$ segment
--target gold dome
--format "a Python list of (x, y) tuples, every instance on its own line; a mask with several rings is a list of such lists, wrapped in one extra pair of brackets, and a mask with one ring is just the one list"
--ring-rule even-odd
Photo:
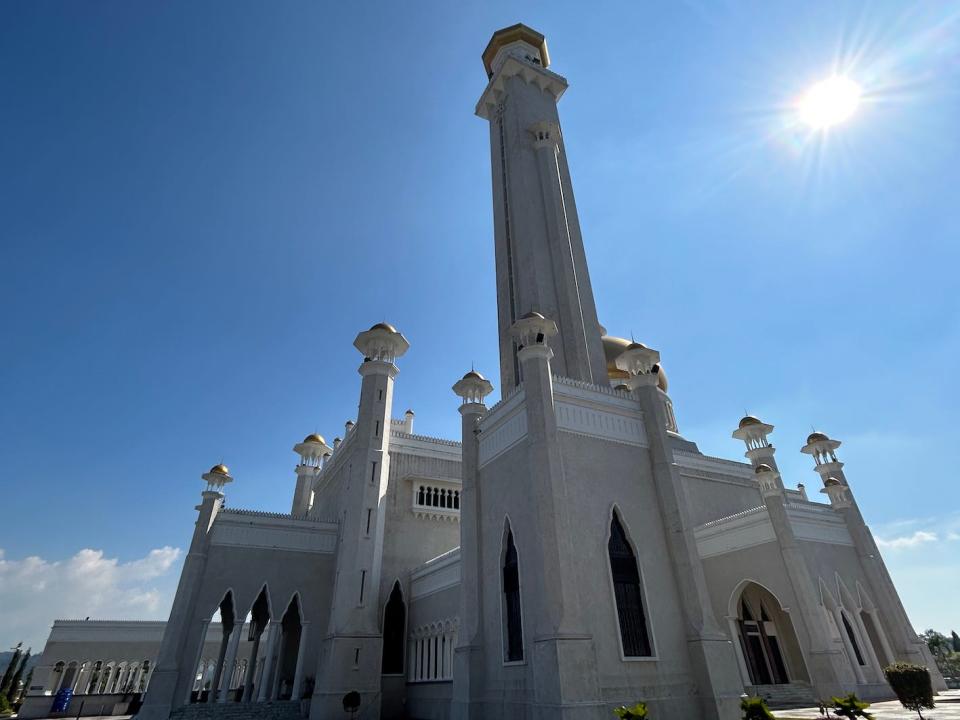
[(739, 424), (739, 428), (742, 429), (747, 426), (763, 424), (756, 416), (747, 415), (740, 420)]
[(773, 468), (769, 465), (764, 463), (759, 465), (755, 468), (755, 473), (758, 474), (765, 472), (773, 472)]
[(823, 433), (815, 431), (808, 436), (807, 441), (807, 445), (815, 442), (825, 441), (829, 440), (828, 436)]
[(601, 340), (607, 365), (607, 371), (609, 379), (628, 379), (630, 374), (616, 367), (615, 361), (617, 357), (629, 347), (630, 341), (615, 336), (603, 335)]
[[(607, 366), (607, 372), (609, 380), (620, 380), (630, 378), (629, 373), (616, 367), (616, 358), (626, 350), (635, 347), (646, 347), (639, 343), (634, 343), (626, 339), (604, 334), (601, 339)], [(657, 364), (653, 369), (658, 375), (658, 386), (663, 392), (667, 392), (668, 388), (667, 376), (661, 365)]]
[(471, 370), (464, 375), (462, 379), (472, 379), (485, 380), (485, 378), (479, 373), (474, 370)]
[(392, 333), (397, 333), (396, 328), (390, 324), (383, 322), (373, 325), (370, 330), (382, 329)]
[(546, 319), (545, 316), (540, 313), (535, 311), (532, 311), (525, 314), (521, 319), (533, 319), (531, 318), (540, 319)]
[(304, 438), (303, 443), (313, 443), (326, 444), (324, 439), (320, 434), (314, 433), (309, 435)]
[(229, 469), (223, 464), (217, 464), (211, 468), (209, 472), (210, 474), (229, 475)]
[(833, 477), (828, 477), (824, 482), (825, 487), (829, 487), (842, 485), (842, 483), (837, 479)]
[(539, 50), (541, 66), (545, 68), (549, 66), (550, 60), (545, 39), (542, 34), (521, 23), (497, 30), (492, 36), (482, 55), (482, 61), (489, 78), (492, 76), (492, 62), (500, 48), (513, 42), (523, 41)]

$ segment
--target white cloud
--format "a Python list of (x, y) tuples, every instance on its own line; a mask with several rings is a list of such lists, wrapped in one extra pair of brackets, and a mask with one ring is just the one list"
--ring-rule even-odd
[(59, 618), (142, 619), (163, 619), (168, 611), (176, 578), (173, 569), (181, 553), (180, 549), (167, 546), (149, 551), (146, 556), (127, 562), (105, 557), (103, 550), (83, 549), (64, 561), (51, 561), (35, 556), (9, 561), (0, 548), (0, 606), (3, 610), (2, 642), (7, 646), (22, 640), (36, 651), (41, 649), (53, 620)]
[(960, 540), (960, 533), (950, 531), (947, 536), (947, 539), (951, 541), (956, 541)]
[(937, 541), (938, 537), (936, 533), (925, 531), (915, 531), (913, 534), (891, 538), (891, 539), (876, 538), (876, 542), (880, 547), (894, 550), (899, 549), (913, 548), (928, 543)]

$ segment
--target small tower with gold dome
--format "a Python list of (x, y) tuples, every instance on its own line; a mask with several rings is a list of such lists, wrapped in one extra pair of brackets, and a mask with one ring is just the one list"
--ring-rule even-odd
[(297, 480), (292, 505), (291, 513), (295, 516), (305, 516), (312, 507), (313, 485), (321, 470), (326, 459), (333, 451), (326, 443), (324, 438), (315, 432), (305, 437), (303, 441), (294, 445), (293, 451), (299, 455), (300, 461), (296, 468)]
[[(336, 458), (350, 447), (349, 479), (343, 484), (337, 564), (328, 632), (323, 642), (311, 712), (312, 717), (332, 717), (341, 713), (344, 688), (353, 688), (361, 694), (363, 705), (378, 709), (380, 700), (381, 635), (379, 593), (383, 555), (385, 511), (384, 500), (388, 488), (390, 431), (394, 381), (399, 371), (395, 363), (409, 348), (409, 342), (394, 326), (380, 321), (357, 335), (353, 345), (364, 358), (357, 371), (362, 377), (357, 418), (345, 441), (338, 444)], [(380, 711), (370, 710), (372, 717)]]

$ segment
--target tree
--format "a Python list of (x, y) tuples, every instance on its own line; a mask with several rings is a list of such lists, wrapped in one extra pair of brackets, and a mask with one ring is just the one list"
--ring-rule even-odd
[(9, 664), (6, 669), (0, 683), (0, 696), (6, 696), (9, 690), (10, 682), (18, 666), (21, 655), (22, 641), (14, 648), (14, 652)]
[(917, 711), (919, 718), (923, 720), (921, 709), (926, 708), (930, 709), (934, 708), (932, 685), (929, 671), (926, 667), (909, 663), (898, 662), (888, 667), (884, 671), (887, 681), (896, 694), (901, 703), (906, 709)]
[(960, 635), (958, 635), (956, 631), (951, 631), (952, 639), (952, 644), (954, 652), (960, 653)]
[(35, 667), (31, 667), (25, 679), (19, 695), (16, 701), (18, 704), (23, 702), (23, 700), (29, 690), (34, 672)]
[(948, 652), (952, 651), (952, 641), (942, 634), (932, 629), (929, 629), (920, 635), (937, 660), (942, 660)]
[(23, 656), (13, 676), (10, 681), (6, 696), (8, 700), (12, 705), (20, 693), (20, 682), (23, 676), (26, 666), (29, 661), (31, 653), (31, 649), (29, 649)]

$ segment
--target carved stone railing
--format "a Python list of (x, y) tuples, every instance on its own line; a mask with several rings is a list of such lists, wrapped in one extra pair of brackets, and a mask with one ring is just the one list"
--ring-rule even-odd
[(734, 520), (746, 517), (752, 515), (762, 513), (766, 511), (766, 506), (762, 505), (735, 513), (725, 517), (710, 521), (699, 526), (698, 529), (712, 527)]

